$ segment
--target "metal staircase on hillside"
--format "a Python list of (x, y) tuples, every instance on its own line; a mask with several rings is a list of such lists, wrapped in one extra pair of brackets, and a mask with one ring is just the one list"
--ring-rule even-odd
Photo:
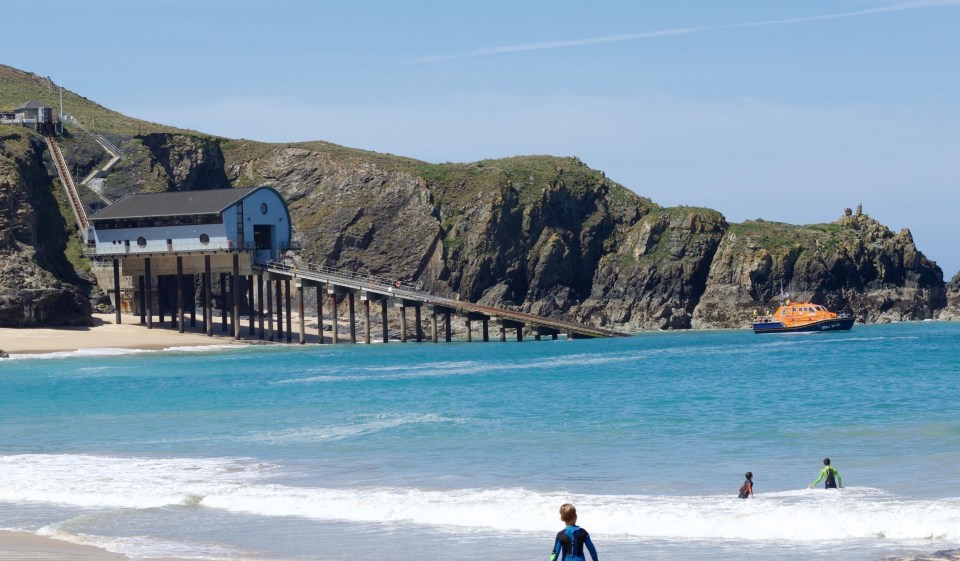
[(47, 144), (62, 184), (65, 190), (82, 237), (85, 242), (89, 240), (89, 224), (84, 206), (61, 150), (53, 134), (51, 133), (45, 136)]

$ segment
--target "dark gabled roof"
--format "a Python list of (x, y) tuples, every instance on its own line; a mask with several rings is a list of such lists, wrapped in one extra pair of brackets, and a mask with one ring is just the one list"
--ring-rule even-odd
[(218, 214), (261, 188), (245, 188), (132, 194), (102, 209), (89, 218), (93, 221), (111, 219), (125, 219), (170, 216), (180, 216)]
[(40, 102), (33, 100), (29, 100), (16, 108), (15, 111), (19, 110), (30, 109), (34, 109), (47, 108), (51, 107)]

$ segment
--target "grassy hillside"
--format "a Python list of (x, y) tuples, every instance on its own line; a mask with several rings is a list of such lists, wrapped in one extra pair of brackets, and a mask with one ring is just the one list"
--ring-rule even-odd
[[(99, 131), (130, 135), (154, 132), (179, 133), (189, 132), (184, 130), (132, 118), (110, 110), (94, 102), (64, 88), (63, 93), (64, 112), (73, 115), (88, 127), (94, 127)], [(60, 108), (60, 88), (48, 78), (25, 72), (5, 65), (0, 65), (0, 110), (11, 110), (25, 102), (35, 100), (54, 108), (54, 113), (58, 115)]]

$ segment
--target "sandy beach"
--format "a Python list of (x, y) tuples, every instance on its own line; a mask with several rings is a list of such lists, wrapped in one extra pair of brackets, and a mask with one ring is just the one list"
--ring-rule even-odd
[(71, 543), (23, 532), (0, 531), (0, 561), (27, 561), (32, 560), (41, 561), (114, 561), (128, 558), (122, 555), (109, 552), (99, 548)]
[(236, 341), (221, 330), (219, 321), (215, 322), (212, 338), (203, 334), (197, 326), (181, 334), (167, 323), (160, 325), (155, 324), (153, 330), (140, 325), (138, 316), (127, 315), (122, 317), (122, 323), (117, 325), (113, 314), (94, 314), (94, 326), (52, 328), (0, 328), (0, 349), (10, 354), (36, 354), (107, 348), (159, 350), (168, 348), (250, 343), (254, 341), (247, 333), (247, 324), (243, 324), (243, 339)]

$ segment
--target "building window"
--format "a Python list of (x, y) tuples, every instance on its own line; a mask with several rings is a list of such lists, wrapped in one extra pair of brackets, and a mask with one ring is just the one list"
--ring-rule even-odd
[(138, 237), (137, 241), (137, 245), (140, 247), (144, 247), (148, 244), (145, 238), (141, 236), (142, 237)]
[(201, 244), (205, 245), (209, 243), (209, 236), (205, 233), (200, 235), (199, 239)]
[(260, 210), (261, 214), (267, 214), (268, 210), (268, 207), (266, 203), (265, 202), (260, 204)]

